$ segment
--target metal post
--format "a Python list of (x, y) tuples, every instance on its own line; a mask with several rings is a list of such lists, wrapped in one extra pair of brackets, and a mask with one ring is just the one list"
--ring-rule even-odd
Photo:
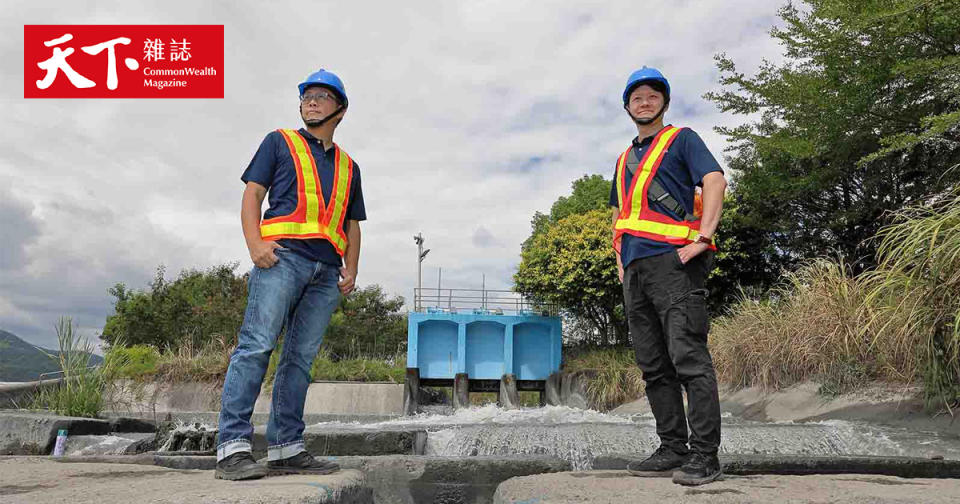
[(441, 302), (440, 294), (441, 290), (442, 268), (441, 266), (439, 269), (438, 267), (438, 276), (437, 299), (437, 309), (439, 310), (441, 306), (440, 304)]
[(418, 276), (417, 291), (415, 294), (415, 311), (420, 311), (422, 308), (422, 262), (431, 249), (424, 250), (423, 247), (424, 239), (419, 231), (418, 234), (413, 237), (418, 246)]
[(485, 280), (485, 274), (482, 274), (482, 309), (486, 310), (486, 299)]

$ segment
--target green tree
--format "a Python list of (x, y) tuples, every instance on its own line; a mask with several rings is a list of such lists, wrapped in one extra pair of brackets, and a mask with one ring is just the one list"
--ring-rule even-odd
[(401, 296), (388, 296), (380, 285), (374, 284), (357, 290), (343, 299), (332, 317), (322, 345), (336, 358), (357, 357), (389, 357), (406, 350), (407, 315), (403, 310), (405, 299)]
[(572, 182), (572, 192), (570, 196), (561, 196), (552, 204), (550, 214), (544, 214), (539, 211), (535, 213), (531, 223), (533, 231), (531, 237), (524, 243), (523, 247), (537, 234), (546, 230), (548, 226), (568, 216), (575, 214), (582, 214), (592, 210), (601, 210), (609, 207), (609, 195), (611, 187), (611, 181), (598, 174), (586, 175)]
[(791, 3), (779, 11), (784, 26), (770, 31), (785, 49), (784, 63), (765, 62), (754, 77), (745, 76), (726, 55), (716, 57), (724, 89), (705, 95), (726, 112), (756, 116), (755, 121), (732, 128), (717, 128), (732, 141), (733, 192), (737, 200), (737, 219), (766, 234), (768, 257), (764, 275), (794, 266), (801, 259), (838, 252), (854, 261), (855, 272), (867, 269), (875, 264), (876, 241), (871, 239), (889, 218), (889, 211), (947, 195), (960, 178), (960, 85), (960, 3), (950, 0), (807, 0), (804, 7)]
[(163, 266), (158, 267), (155, 277), (146, 291), (129, 290), (123, 283), (116, 284), (109, 292), (115, 297), (114, 314), (108, 316), (100, 338), (109, 345), (121, 340), (126, 345), (146, 344), (167, 351), (182, 344), (189, 344), (198, 349), (214, 339), (235, 343), (237, 333), (242, 322), (247, 292), (247, 275), (238, 276), (233, 273), (238, 264), (224, 264), (205, 270), (184, 270), (175, 281), (166, 280)]
[(616, 259), (611, 245), (610, 210), (593, 209), (583, 213), (572, 213), (534, 233), (523, 248), (521, 261), (514, 276), (515, 290), (534, 299), (556, 304), (581, 323), (585, 321), (592, 330), (594, 342), (627, 344), (627, 331), (622, 306), (622, 291), (617, 274)]

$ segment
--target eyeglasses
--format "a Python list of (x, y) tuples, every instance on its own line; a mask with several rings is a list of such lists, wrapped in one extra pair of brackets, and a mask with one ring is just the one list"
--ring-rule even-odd
[(301, 103), (307, 104), (311, 102), (315, 102), (319, 104), (323, 100), (329, 101), (335, 103), (339, 103), (339, 99), (332, 93), (327, 91), (318, 91), (314, 92), (306, 93), (300, 97)]
[(651, 95), (644, 95), (638, 94), (631, 97), (629, 101), (630, 105), (636, 105), (648, 101), (652, 101), (656, 100), (660, 98), (659, 96)]

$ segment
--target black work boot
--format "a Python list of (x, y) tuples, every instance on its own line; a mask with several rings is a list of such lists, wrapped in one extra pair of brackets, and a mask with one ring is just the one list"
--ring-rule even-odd
[(233, 454), (218, 462), (216, 466), (215, 479), (236, 480), (244, 480), (261, 478), (267, 475), (267, 468), (255, 461), (250, 452), (242, 451)]
[(700, 485), (714, 481), (721, 476), (721, 471), (719, 461), (716, 454), (712, 454), (692, 453), (684, 464), (678, 470), (673, 473), (673, 482), (677, 484), (688, 486), (693, 486)]
[(337, 464), (332, 462), (316, 459), (304, 450), (303, 452), (285, 459), (272, 461), (268, 461), (268, 467), (271, 474), (302, 474), (323, 475), (337, 472), (341, 467)]
[(646, 477), (658, 477), (669, 476), (685, 462), (686, 455), (675, 452), (671, 448), (661, 445), (654, 453), (644, 460), (631, 462), (626, 466), (629, 473), (635, 476)]

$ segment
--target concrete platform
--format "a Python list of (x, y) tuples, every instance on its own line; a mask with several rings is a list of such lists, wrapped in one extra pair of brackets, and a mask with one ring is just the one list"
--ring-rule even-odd
[(779, 475), (725, 476), (723, 480), (698, 487), (685, 487), (673, 484), (670, 478), (637, 478), (624, 471), (590, 471), (586, 472), (567, 472), (511, 478), (501, 484), (494, 495), (494, 504), (549, 504), (654, 503), (659, 504), (690, 503), (762, 503), (821, 504), (825, 503), (892, 504), (922, 503), (927, 504), (954, 503), (960, 502), (960, 479), (905, 479), (891, 476), (869, 475), (833, 475), (789, 476)]
[(104, 420), (83, 418), (67, 417), (51, 414), (24, 412), (0, 412), (0, 455), (29, 455), (50, 453), (53, 448), (59, 429), (66, 429), (70, 435), (108, 434), (112, 430), (111, 422)]
[[(370, 457), (326, 457), (339, 463), (344, 470), (357, 470), (365, 473), (365, 485), (372, 489), (374, 502), (378, 504), (411, 504), (424, 503), (461, 504), (489, 504), (499, 484), (513, 477), (571, 470), (570, 463), (550, 456), (534, 455), (499, 457), (450, 457), (393, 455)], [(127, 465), (136, 464), (149, 466), (153, 465), (176, 469), (215, 469), (215, 456), (165, 456), (153, 454), (119, 455), (64, 457), (57, 463), (91, 465), (118, 464), (116, 470), (122, 472)], [(21, 459), (30, 459), (23, 457), (0, 457), (0, 462)]]
[(348, 469), (329, 476), (279, 476), (244, 482), (233, 482), (215, 479), (212, 471), (180, 470), (153, 466), (88, 463), (61, 463), (45, 457), (17, 457), (0, 460), (0, 501), (28, 504), (37, 503), (65, 503), (90, 504), (135, 502), (139, 504), (155, 503), (176, 504), (198, 503), (225, 504), (266, 503), (280, 503), (366, 504), (373, 501), (372, 490), (364, 485), (364, 476), (361, 471)]
[[(896, 476), (906, 478), (960, 478), (960, 460), (929, 459), (910, 457), (850, 456), (769, 455), (747, 454), (723, 454), (719, 457), (722, 470), (725, 474), (744, 475), (803, 475), (826, 474), (854, 474)], [(592, 468), (598, 470), (625, 470), (629, 462), (643, 459), (646, 455), (639, 456), (635, 454), (611, 454), (594, 458)]]

